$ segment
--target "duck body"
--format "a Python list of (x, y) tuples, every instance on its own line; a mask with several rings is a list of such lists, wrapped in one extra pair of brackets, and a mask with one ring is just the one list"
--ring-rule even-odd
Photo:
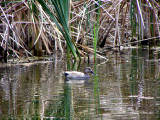
[(83, 71), (85, 72), (71, 71), (65, 71), (64, 74), (67, 79), (81, 80), (85, 79), (89, 79), (91, 77), (87, 74), (90, 73), (94, 74), (90, 67), (88, 67)]
[(87, 74), (85, 74), (81, 72), (73, 71), (65, 71), (64, 74), (66, 77), (66, 78), (71, 79), (81, 79), (79, 80), (84, 79), (89, 79), (91, 77)]

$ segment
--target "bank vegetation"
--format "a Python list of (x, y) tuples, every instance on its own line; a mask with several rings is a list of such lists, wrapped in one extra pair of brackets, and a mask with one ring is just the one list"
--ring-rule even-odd
[(20, 59), (25, 57), (29, 59), (30, 56), (42, 56), (46, 55), (55, 54), (55, 51), (63, 53), (67, 53), (67, 57), (71, 59), (81, 59), (81, 57), (87, 57), (91, 54), (103, 54), (105, 50), (110, 50), (116, 48), (119, 50), (123, 47), (130, 47), (135, 45), (140, 47), (144, 45), (150, 48), (155, 46), (159, 46), (160, 42), (160, 4), (159, 0), (91, 0), (11, 0), (6, 0), (0, 3), (0, 60), (6, 63), (9, 56)]

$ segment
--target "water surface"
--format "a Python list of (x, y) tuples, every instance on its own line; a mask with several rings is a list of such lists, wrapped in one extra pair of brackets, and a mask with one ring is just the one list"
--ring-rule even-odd
[(147, 49), (133, 49), (122, 54), (114, 52), (106, 52), (107, 62), (103, 59), (97, 58), (97, 65), (94, 65), (91, 59), (89, 64), (83, 61), (79, 65), (70, 63), (70, 69), (77, 69), (82, 72), (86, 66), (90, 66), (97, 75), (91, 75), (91, 79), (78, 81), (74, 80), (66, 82), (62, 72), (68, 68), (66, 60), (60, 57), (53, 56), (53, 61), (48, 61), (20, 64), (10, 64), (0, 67), (0, 119), (65, 119), (93, 119), (97, 120), (101, 119), (108, 120), (137, 120), (146, 119), (151, 120), (156, 119), (160, 119), (160, 112), (159, 108), (160, 104), (160, 85), (159, 74), (160, 66), (158, 52), (151, 52)]

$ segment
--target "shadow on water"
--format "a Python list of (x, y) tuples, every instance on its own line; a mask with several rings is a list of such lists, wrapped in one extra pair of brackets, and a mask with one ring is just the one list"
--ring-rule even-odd
[[(160, 84), (159, 79), (160, 77), (159, 72), (160, 68), (159, 57), (159, 52), (151, 51), (147, 49), (133, 49), (125, 54), (121, 54), (112, 52), (105, 53), (109, 60), (106, 62), (98, 57), (97, 61), (97, 65), (94, 65), (92, 60), (89, 64), (82, 60), (81, 64), (68, 62), (54, 55), (54, 61), (45, 61), (14, 65), (0, 66), (0, 115), (1, 119), (58, 119), (93, 119), (122, 120), (126, 119), (128, 120), (151, 119), (160, 119), (159, 107), (160, 103)], [(90, 66), (97, 75), (91, 75), (91, 78), (87, 80), (78, 80), (66, 81), (63, 75), (63, 71), (67, 69), (82, 71), (86, 66)]]

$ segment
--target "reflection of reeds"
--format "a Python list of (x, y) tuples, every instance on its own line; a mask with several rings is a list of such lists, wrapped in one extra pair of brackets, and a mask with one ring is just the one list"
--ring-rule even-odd
[[(0, 36), (0, 43), (4, 50), (9, 49), (7, 53), (16, 54), (14, 55), (20, 59), (22, 56), (35, 55), (42, 56), (44, 52), (50, 54), (55, 50), (60, 50), (63, 54), (67, 44), (69, 58), (70, 50), (75, 59), (77, 59), (77, 53), (83, 56), (89, 55), (85, 51), (84, 47), (94, 48), (95, 50), (99, 46), (105, 50), (106, 46), (112, 47), (129, 44), (130, 42), (137, 43), (138, 39), (140, 44), (148, 44), (151, 46), (158, 45), (160, 39), (154, 37), (160, 36), (159, 27), (159, 21), (158, 12), (160, 7), (158, 2), (152, 0), (150, 1), (146, 0), (142, 1), (134, 0), (129, 0), (131, 2), (114, 0), (115, 1), (103, 0), (104, 1), (90, 0), (83, 1), (81, 0), (77, 1), (73, 0), (70, 4), (69, 0), (62, 1), (56, 0), (40, 0), (36, 1), (32, 0), (27, 2), (22, 1), (18, 2), (15, 1), (1, 2), (0, 11), (1, 17)], [(95, 45), (94, 36), (95, 38), (94, 30), (96, 26), (97, 37), (97, 42)], [(144, 41), (143, 39), (149, 39)]]

